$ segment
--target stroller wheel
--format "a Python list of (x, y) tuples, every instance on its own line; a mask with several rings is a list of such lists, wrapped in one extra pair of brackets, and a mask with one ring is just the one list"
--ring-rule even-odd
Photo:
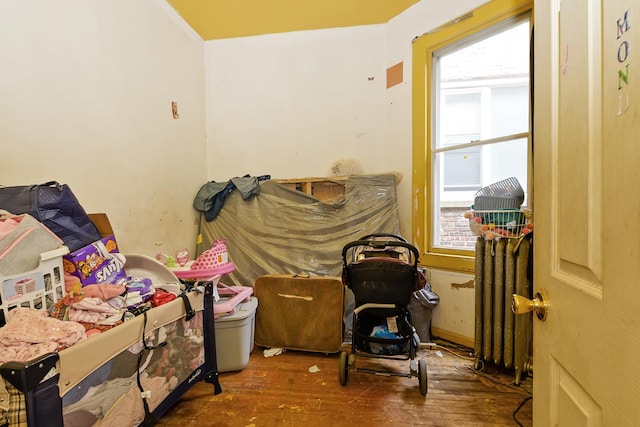
[(341, 352), (340, 356), (339, 375), (339, 380), (341, 385), (346, 385), (347, 381), (348, 373), (349, 366), (348, 365), (349, 354), (346, 352)]
[(419, 360), (418, 371), (420, 391), (421, 395), (426, 395), (427, 393), (428, 388), (427, 375), (427, 368), (426, 361), (422, 359)]

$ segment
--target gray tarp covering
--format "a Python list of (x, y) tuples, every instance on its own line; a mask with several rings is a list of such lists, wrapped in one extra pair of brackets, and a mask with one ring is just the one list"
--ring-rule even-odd
[(217, 217), (209, 222), (201, 214), (200, 227), (202, 242), (197, 245), (197, 256), (209, 248), (218, 237), (227, 240), (229, 258), (235, 265), (235, 271), (224, 278), (223, 282), (229, 285), (253, 286), (255, 279), (263, 275), (278, 273), (341, 276), (342, 268), (341, 250), (345, 244), (370, 233), (399, 233), (395, 176), (391, 174), (349, 177), (345, 182), (345, 196), (336, 202), (328, 204), (302, 192), (290, 189), (272, 180), (261, 182), (258, 196), (244, 200), (239, 192), (232, 192), (226, 199), (223, 207)]

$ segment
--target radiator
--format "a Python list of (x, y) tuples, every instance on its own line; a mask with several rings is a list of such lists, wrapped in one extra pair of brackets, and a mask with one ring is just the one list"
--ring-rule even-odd
[(511, 310), (512, 294), (518, 294), (531, 299), (531, 286), (529, 276), (531, 257), (531, 237), (491, 240), (478, 237), (476, 244), (475, 273), (475, 368), (480, 369), (486, 362), (515, 370), (515, 383), (519, 385), (524, 374), (532, 372), (532, 316), (516, 315)]

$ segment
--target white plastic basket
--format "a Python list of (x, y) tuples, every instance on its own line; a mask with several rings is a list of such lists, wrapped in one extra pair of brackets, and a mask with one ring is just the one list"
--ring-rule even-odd
[(468, 218), (470, 229), (475, 235), (482, 236), (489, 240), (503, 238), (519, 238), (532, 232), (533, 226), (531, 219), (531, 211), (524, 209), (504, 209), (500, 210), (476, 210), (468, 211), (464, 216)]
[(6, 276), (0, 275), (0, 327), (5, 324), (9, 311), (17, 307), (22, 307), (43, 310), (51, 310), (56, 302), (64, 296), (65, 292), (64, 281), (63, 258), (69, 251), (65, 245), (58, 248), (41, 254), (39, 266), (34, 270)]

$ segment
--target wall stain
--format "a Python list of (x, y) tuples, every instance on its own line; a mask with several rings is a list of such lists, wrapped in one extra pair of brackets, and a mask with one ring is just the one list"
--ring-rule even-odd
[(474, 287), (474, 280), (472, 279), (467, 282), (463, 283), (451, 283), (451, 288), (456, 289), (469, 288), (473, 289)]

